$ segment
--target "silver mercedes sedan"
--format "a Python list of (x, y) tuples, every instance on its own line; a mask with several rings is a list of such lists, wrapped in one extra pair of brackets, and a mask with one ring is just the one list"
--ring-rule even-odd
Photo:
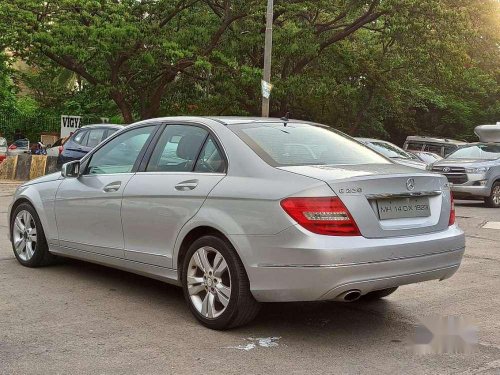
[(81, 160), (65, 164), (61, 172), (27, 182), (18, 188), (9, 210), (10, 234), (15, 256), (23, 266), (34, 267), (48, 264), (58, 256), (76, 258), (125, 270), (182, 286), (189, 309), (202, 324), (212, 329), (225, 329), (245, 324), (255, 318), (261, 302), (334, 300), (344, 302), (382, 298), (394, 292), (400, 285), (449, 278), (458, 270), (464, 251), (464, 234), (455, 223), (453, 200), (446, 177), (396, 164), (342, 133), (322, 125), (288, 119), (172, 117), (144, 121), (126, 127), (103, 142)]

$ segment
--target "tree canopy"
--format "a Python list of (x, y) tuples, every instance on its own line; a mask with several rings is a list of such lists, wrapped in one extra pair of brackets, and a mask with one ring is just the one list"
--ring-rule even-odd
[[(500, 2), (493, 0), (468, 1), (464, 0), (318, 0), (314, 1), (276, 0), (274, 12), (274, 48), (273, 53), (271, 114), (281, 116), (289, 110), (293, 117), (323, 122), (355, 135), (390, 137), (398, 141), (409, 133), (426, 133), (461, 138), (471, 136), (474, 125), (500, 120)], [(260, 111), (260, 80), (262, 76), (264, 27), (266, 1), (248, 0), (45, 0), (12, 0), (0, 3), (0, 44), (34, 69), (20, 76), (42, 107), (120, 114), (125, 122), (171, 114), (258, 115)]]

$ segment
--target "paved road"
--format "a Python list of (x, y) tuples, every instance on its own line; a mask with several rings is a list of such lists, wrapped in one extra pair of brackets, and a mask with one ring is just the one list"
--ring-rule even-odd
[[(487, 209), (476, 203), (462, 203), (457, 206), (459, 223), (467, 234), (467, 250), (463, 265), (455, 276), (442, 282), (431, 282), (403, 287), (385, 301), (347, 304), (334, 303), (272, 304), (266, 306), (252, 325), (227, 332), (215, 332), (203, 328), (195, 322), (186, 308), (180, 289), (135, 275), (77, 261), (68, 261), (56, 266), (38, 269), (24, 268), (16, 262), (7, 238), (6, 209), (15, 185), (1, 184), (0, 192), (0, 373), (10, 374), (105, 373), (128, 374), (187, 374), (196, 373), (217, 374), (234, 373), (269, 374), (319, 373), (326, 374), (389, 373), (402, 374), (500, 374), (500, 231), (480, 228), (487, 221), (500, 221), (500, 210)], [(480, 346), (477, 353), (470, 355), (431, 355), (419, 356), (412, 353), (410, 339), (419, 318), (433, 314), (463, 316), (471, 319), (478, 325)]]

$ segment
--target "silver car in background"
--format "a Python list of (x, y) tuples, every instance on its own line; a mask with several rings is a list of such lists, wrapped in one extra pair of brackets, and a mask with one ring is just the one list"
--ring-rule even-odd
[(432, 171), (444, 174), (448, 179), (452, 187), (453, 194), (458, 198), (465, 199), (483, 199), (486, 206), (494, 208), (500, 208), (500, 122), (495, 125), (481, 125), (475, 128), (475, 132), (479, 138), (480, 142), (468, 144), (457, 150), (446, 158), (432, 165)]
[(50, 263), (55, 256), (72, 257), (126, 270), (182, 286), (189, 309), (203, 325), (215, 329), (225, 329), (245, 324), (257, 315), (261, 302), (376, 299), (387, 296), (404, 284), (449, 278), (458, 270), (464, 251), (464, 233), (457, 227), (450, 189), (444, 176), (395, 164), (345, 135), (322, 125), (292, 120), (240, 118), (174, 117), (143, 121), (126, 127), (103, 142), (81, 160), (65, 164), (61, 172), (27, 182), (18, 188), (8, 211), (12, 244), (17, 260), (25, 266), (34, 267)]
[(360, 142), (377, 152), (399, 164), (415, 168), (424, 170), (427, 168), (427, 164), (420, 159), (415, 155), (411, 153), (406, 151), (399, 147), (389, 142), (381, 140), (369, 138), (355, 138)]

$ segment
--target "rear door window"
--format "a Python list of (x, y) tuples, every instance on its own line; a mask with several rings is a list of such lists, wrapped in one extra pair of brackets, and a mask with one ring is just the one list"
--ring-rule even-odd
[(207, 137), (208, 131), (200, 127), (185, 125), (168, 125), (163, 132), (158, 141), (154, 149), (146, 169), (149, 172), (189, 172), (193, 171), (194, 164)]

